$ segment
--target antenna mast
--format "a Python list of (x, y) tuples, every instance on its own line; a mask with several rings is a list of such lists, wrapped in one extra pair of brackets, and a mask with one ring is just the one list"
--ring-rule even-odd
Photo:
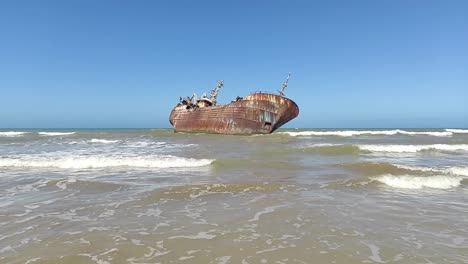
[(216, 104), (216, 99), (220, 89), (224, 84), (224, 80), (220, 80), (222, 81), (218, 81), (217, 86), (211, 91), (210, 100), (214, 103), (212, 104)]
[(284, 91), (288, 84), (288, 82), (291, 74), (289, 71), (287, 78), (283, 84), (281, 90), (279, 91), (279, 95), (282, 96), (284, 96)]

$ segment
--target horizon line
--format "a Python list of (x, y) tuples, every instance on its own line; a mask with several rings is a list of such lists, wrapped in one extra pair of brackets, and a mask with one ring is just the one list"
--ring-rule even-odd
[[(7, 127), (5, 128), (0, 128), (0, 130), (36, 130), (43, 129), (48, 130), (52, 129), (63, 130), (71, 130), (76, 129), (80, 130), (91, 129), (139, 129), (143, 130), (156, 129), (175, 129), (168, 127)], [(468, 129), (468, 127), (281, 127), (276, 130), (289, 129), (322, 129), (320, 130), (327, 129)]]

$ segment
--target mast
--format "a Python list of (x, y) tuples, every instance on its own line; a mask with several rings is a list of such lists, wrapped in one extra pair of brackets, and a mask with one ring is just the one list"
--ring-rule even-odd
[(214, 106), (216, 103), (216, 99), (220, 89), (224, 84), (224, 80), (220, 80), (222, 81), (218, 81), (217, 85), (211, 92), (210, 99), (213, 103)]
[(279, 90), (279, 95), (282, 96), (284, 96), (284, 91), (288, 84), (288, 83), (291, 73), (289, 72), (286, 80), (285, 81), (282, 85), (282, 87), (280, 91)]

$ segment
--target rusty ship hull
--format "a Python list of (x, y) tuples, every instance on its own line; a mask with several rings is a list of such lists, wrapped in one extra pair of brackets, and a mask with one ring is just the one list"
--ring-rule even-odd
[(266, 134), (271, 133), (289, 121), (298, 116), (299, 112), (299, 108), (295, 102), (283, 96), (269, 93), (260, 92), (251, 94), (243, 98), (224, 105), (216, 105), (208, 107), (187, 109), (185, 105), (176, 106), (171, 112), (169, 120), (176, 132), (196, 132), (226, 134)]

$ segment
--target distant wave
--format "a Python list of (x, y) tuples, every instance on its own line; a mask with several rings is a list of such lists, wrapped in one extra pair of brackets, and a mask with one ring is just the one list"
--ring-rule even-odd
[(75, 132), (38, 132), (39, 135), (48, 136), (56, 136), (71, 135), (77, 133)]
[(388, 174), (380, 176), (372, 177), (371, 179), (385, 184), (391, 187), (397, 188), (408, 189), (421, 189), (425, 187), (437, 189), (448, 189), (459, 186), (463, 178), (459, 177), (442, 175), (430, 176), (401, 175), (395, 175)]
[(446, 131), (453, 133), (468, 133), (468, 129), (446, 129)]
[(120, 167), (162, 168), (172, 168), (197, 167), (210, 165), (215, 159), (200, 159), (188, 158), (166, 155), (148, 155), (137, 157), (128, 157), (104, 155), (87, 156), (79, 156), (81, 155), (71, 156), (55, 157), (39, 155), (24, 155), (12, 157), (4, 157), (0, 158), (0, 167), (29, 167), (44, 168), (48, 167), (52, 168), (73, 169), (99, 168)]
[(380, 152), (403, 153), (414, 153), (422, 151), (436, 150), (443, 151), (468, 151), (468, 144), (456, 144), (452, 145), (448, 144), (433, 144), (429, 145), (358, 145), (359, 149), (367, 151), (376, 152)]
[(146, 140), (148, 141), (137, 141), (125, 139), (88, 139), (84, 140), (80, 140), (66, 141), (57, 144), (76, 145), (114, 145), (120, 147), (139, 149), (149, 149), (161, 151), (166, 150), (176, 149), (191, 148), (198, 146), (197, 144), (177, 144), (160, 141)]
[(332, 136), (349, 137), (363, 135), (395, 135), (399, 134), (406, 135), (425, 135), (443, 137), (448, 137), (453, 135), (453, 132), (447, 131), (407, 131), (398, 129), (394, 130), (375, 130), (363, 131), (355, 130), (333, 131), (315, 131), (285, 132), (280, 132), (292, 136)]
[(362, 162), (335, 165), (354, 172), (352, 173), (358, 175), (363, 175), (364, 177), (349, 179), (349, 180), (334, 182), (326, 185), (327, 187), (336, 188), (347, 188), (351, 187), (358, 188), (366, 187), (372, 184), (381, 183), (394, 188), (405, 189), (421, 189), (425, 188), (444, 189), (451, 189), (467, 183), (468, 175), (468, 167), (454, 167), (440, 168), (422, 167), (401, 165), (382, 162), (370, 162), (366, 161)]
[(21, 136), (27, 133), (27, 132), (12, 131), (8, 131), (6, 132), (0, 132), (0, 136), (5, 137), (14, 137)]
[(120, 142), (122, 140), (113, 140), (97, 139), (92, 139), (88, 142), (92, 143), (96, 143), (109, 144)]
[(143, 141), (138, 141), (136, 142), (128, 142), (128, 146), (130, 147), (137, 148), (145, 148), (149, 146), (160, 146), (168, 144), (165, 142), (161, 142)]
[(468, 167), (458, 167), (438, 168), (416, 167), (408, 166), (396, 165), (396, 166), (400, 168), (409, 170), (418, 171), (430, 172), (447, 174), (452, 175), (457, 175), (461, 176), (468, 177)]
[(383, 162), (367, 162), (362, 162), (343, 164), (339, 164), (336, 166), (342, 167), (349, 170), (358, 171), (363, 174), (369, 175), (384, 174), (391, 174), (395, 175), (397, 174), (401, 175), (405, 174), (432, 175), (453, 175), (465, 177), (468, 177), (468, 167), (462, 167), (456, 166), (452, 167), (440, 168), (413, 166), (394, 164)]
[(468, 151), (468, 144), (441, 144), (419, 145), (387, 145), (373, 144), (363, 145), (341, 144), (313, 144), (303, 147), (272, 151), (268, 154), (282, 154), (307, 153), (329, 155), (356, 155), (370, 153), (386, 152), (387, 153), (416, 153), (426, 151), (440, 151), (451, 152)]

